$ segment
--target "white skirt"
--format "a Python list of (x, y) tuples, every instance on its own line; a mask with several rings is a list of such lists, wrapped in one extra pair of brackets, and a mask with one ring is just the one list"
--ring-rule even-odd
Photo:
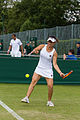
[(51, 69), (44, 69), (40, 67), (37, 66), (35, 70), (35, 74), (36, 73), (42, 76), (43, 77), (49, 78), (53, 78), (53, 70)]

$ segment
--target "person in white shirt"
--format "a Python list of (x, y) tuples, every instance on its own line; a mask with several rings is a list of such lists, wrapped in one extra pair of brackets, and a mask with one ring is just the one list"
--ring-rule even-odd
[[(12, 39), (11, 39), (9, 48), (7, 52), (8, 55), (9, 53), (10, 52), (11, 56), (14, 57), (21, 57), (21, 54), (22, 51), (22, 56), (24, 56), (23, 51), (23, 46), (21, 41), (19, 40), (21, 39), (16, 38), (16, 35), (14, 34), (12, 34)], [(19, 50), (21, 46), (21, 51), (20, 53), (20, 51)], [(10, 51), (11, 50), (11, 53)]]
[(62, 73), (57, 64), (57, 53), (54, 47), (53, 49), (53, 47), (56, 43), (57, 41), (58, 43), (58, 39), (57, 38), (53, 36), (49, 36), (48, 41), (47, 39), (47, 44), (44, 44), (40, 45), (34, 49), (33, 50), (29, 55), (33, 54), (31, 53), (35, 53), (37, 54), (40, 50), (40, 57), (39, 62), (34, 72), (32, 79), (32, 81), (28, 89), (26, 97), (21, 100), (23, 102), (29, 103), (29, 98), (34, 88), (34, 87), (40, 78), (43, 77), (46, 79), (48, 87), (48, 99), (47, 106), (54, 106), (54, 104), (51, 100), (53, 92), (53, 72), (52, 63), (55, 69), (59, 74), (62, 78), (64, 75), (64, 73)]

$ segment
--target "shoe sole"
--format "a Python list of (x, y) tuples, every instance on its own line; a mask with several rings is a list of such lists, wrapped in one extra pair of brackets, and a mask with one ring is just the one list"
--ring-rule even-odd
[(47, 104), (47, 106), (51, 107), (55, 107), (53, 106), (55, 105), (51, 106)]
[(47, 106), (51, 107), (55, 107), (53, 106), (51, 106), (47, 105)]
[(30, 102), (22, 101), (20, 102), (28, 103)]

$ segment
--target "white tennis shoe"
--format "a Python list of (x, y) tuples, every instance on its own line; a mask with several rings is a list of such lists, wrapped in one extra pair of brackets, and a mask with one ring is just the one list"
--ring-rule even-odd
[(27, 96), (20, 101), (22, 102), (29, 103), (29, 100)]
[(48, 101), (47, 104), (47, 106), (50, 106), (54, 107), (54, 104), (50, 101)]

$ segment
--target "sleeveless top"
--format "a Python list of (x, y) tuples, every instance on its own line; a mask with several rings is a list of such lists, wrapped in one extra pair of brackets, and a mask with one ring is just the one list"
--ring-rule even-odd
[(55, 48), (52, 48), (54, 49), (50, 52), (49, 53), (46, 49), (47, 47), (47, 43), (40, 52), (40, 57), (39, 62), (37, 67), (41, 67), (40, 68), (48, 70), (49, 68), (49, 70), (52, 69), (52, 64), (54, 63), (52, 63), (54, 51), (55, 51)]

